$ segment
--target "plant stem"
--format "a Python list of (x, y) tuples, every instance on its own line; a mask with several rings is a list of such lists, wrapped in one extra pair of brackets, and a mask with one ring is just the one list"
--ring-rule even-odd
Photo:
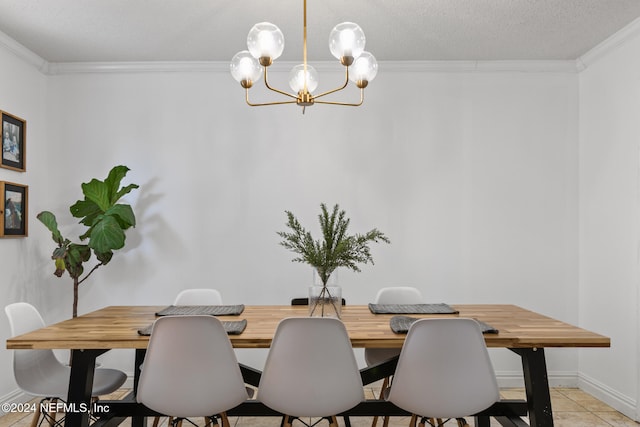
[(72, 317), (75, 318), (77, 317), (78, 299), (78, 293), (79, 285), (87, 279), (96, 269), (100, 267), (104, 263), (99, 263), (92, 268), (84, 277), (85, 278), (80, 279), (77, 277), (73, 278), (74, 282), (73, 297), (73, 312)]
[[(101, 262), (93, 267), (85, 276), (84, 278), (83, 278), (77, 283), (78, 285), (85, 281), (95, 270), (104, 264)], [(77, 280), (77, 277), (76, 279), (73, 280)]]
[(74, 278), (73, 300), (73, 313), (72, 317), (75, 318), (77, 317), (78, 295), (78, 292), (79, 282), (77, 277)]
[[(319, 303), (321, 306), (321, 317), (325, 317), (325, 302), (326, 300), (330, 301), (331, 305), (332, 305), (337, 317), (340, 319), (341, 317), (339, 314), (338, 308), (327, 286), (324, 284), (318, 298), (315, 302), (311, 310), (310, 316), (314, 316), (313, 315)], [(341, 304), (341, 301), (337, 303)]]

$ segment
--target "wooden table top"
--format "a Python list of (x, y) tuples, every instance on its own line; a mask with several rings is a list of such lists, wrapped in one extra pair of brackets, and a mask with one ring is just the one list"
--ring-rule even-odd
[[(150, 337), (138, 335), (137, 331), (151, 324), (156, 318), (155, 313), (165, 306), (111, 306), (22, 335), (7, 340), (7, 349), (145, 349)], [(538, 347), (610, 347), (609, 338), (513, 305), (492, 305), (450, 305), (460, 311), (459, 315), (410, 315), (414, 317), (470, 317), (487, 323), (499, 330), (499, 334), (484, 334), (487, 347), (531, 348)], [(307, 317), (309, 308), (305, 306), (247, 306), (240, 316), (220, 316), (220, 320), (247, 320), (247, 327), (242, 334), (229, 336), (235, 348), (269, 348), (276, 326), (280, 320), (287, 317)], [(342, 319), (345, 324), (354, 347), (387, 348), (400, 348), (406, 335), (393, 333), (389, 326), (390, 314), (372, 314), (366, 306), (347, 305), (342, 308)]]

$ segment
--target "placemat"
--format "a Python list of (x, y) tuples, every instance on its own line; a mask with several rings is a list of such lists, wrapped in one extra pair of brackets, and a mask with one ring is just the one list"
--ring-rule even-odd
[[(416, 318), (407, 316), (395, 316), (390, 319), (390, 326), (393, 332), (399, 334), (403, 333), (407, 333), (409, 328), (413, 322), (414, 322), (420, 319)], [(490, 325), (484, 322), (474, 319), (478, 322), (480, 326), (483, 333), (497, 334), (499, 331)]]
[(458, 314), (459, 312), (448, 305), (444, 303), (428, 304), (374, 304), (370, 303), (369, 306), (370, 311), (375, 314)]
[[(222, 321), (223, 326), (227, 334), (234, 335), (238, 335), (243, 332), (247, 325), (247, 319), (237, 321)], [(142, 329), (138, 329), (138, 334), (142, 336), (147, 336), (151, 335), (152, 327), (153, 329), (153, 324), (152, 324)]]
[(190, 305), (178, 306), (172, 305), (156, 313), (156, 316), (183, 315), (210, 315), (214, 316), (231, 315), (238, 315), (242, 313), (244, 309), (244, 304), (238, 305), (209, 305), (205, 306), (195, 305)]

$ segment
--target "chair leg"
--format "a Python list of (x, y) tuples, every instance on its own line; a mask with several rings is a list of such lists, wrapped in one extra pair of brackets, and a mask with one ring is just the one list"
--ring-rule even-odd
[(337, 417), (335, 416), (331, 416), (330, 419), (330, 427), (338, 427)]
[[(384, 394), (385, 390), (389, 385), (389, 377), (385, 377), (383, 381), (378, 399), (381, 400), (384, 398)], [(376, 427), (377, 421), (378, 421), (378, 417), (377, 415), (373, 418), (371, 427)], [(385, 416), (386, 419), (389, 416)]]
[(458, 426), (459, 427), (469, 427), (469, 425), (464, 418), (458, 418), (456, 419)]
[(221, 412), (223, 413), (219, 414), (221, 419), (221, 423), (222, 427), (230, 427), (230, 423), (227, 415), (226, 412)]
[(40, 418), (41, 414), (41, 410), (40, 409), (42, 401), (42, 399), (38, 404), (35, 410), (30, 427), (36, 427)]
[(409, 427), (416, 427), (417, 423), (417, 415), (413, 414), (412, 413), (409, 425)]
[(282, 426), (285, 427), (291, 427), (292, 425), (290, 418), (290, 416), (286, 415), (284, 415), (282, 421)]
[(50, 408), (49, 406), (50, 412), (49, 410), (47, 414), (49, 418), (49, 423), (50, 427), (54, 427), (56, 423), (56, 419), (57, 411), (55, 410), (51, 410), (53, 408), (55, 408), (58, 400), (57, 398), (52, 398), (50, 401)]
[[(429, 426), (438, 427), (444, 426), (445, 422), (442, 421), (442, 419), (429, 418), (425, 417), (421, 417), (419, 425), (420, 427), (424, 427), (428, 424)], [(415, 423), (414, 416), (417, 420), (417, 415), (412, 415), (412, 421), (414, 427)]]

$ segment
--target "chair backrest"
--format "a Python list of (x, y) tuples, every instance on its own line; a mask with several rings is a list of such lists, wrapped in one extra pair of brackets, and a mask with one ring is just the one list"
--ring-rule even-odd
[(222, 305), (222, 298), (221, 294), (218, 290), (205, 288), (203, 289), (185, 289), (178, 294), (174, 302), (174, 305)]
[[(375, 299), (375, 303), (380, 304), (416, 304), (424, 302), (421, 292), (417, 288), (404, 286), (398, 287), (389, 287), (381, 288), (378, 292)], [(364, 353), (364, 358), (368, 365), (373, 365), (394, 357), (400, 353), (400, 349), (365, 348)]]
[(261, 378), (258, 389), (258, 398), (267, 406), (283, 414), (300, 417), (321, 417), (334, 415), (354, 407), (364, 399), (363, 387), (361, 378), (350, 341), (344, 324), (336, 318), (310, 318), (288, 318), (281, 321), (277, 327)]
[(417, 288), (404, 286), (400, 286), (398, 287), (391, 287), (381, 288), (378, 292), (375, 299), (375, 303), (380, 304), (418, 304), (423, 302), (423, 298), (421, 293)]
[(138, 386), (137, 400), (152, 410), (171, 416), (182, 417), (191, 417), (210, 416), (229, 410), (248, 398), (241, 372), (234, 352), (226, 332), (220, 320), (212, 316), (166, 316), (158, 319), (154, 324)]
[[(14, 350), (13, 357), (14, 376), (17, 384), (24, 391), (30, 394), (40, 396), (47, 395), (51, 397), (65, 397), (67, 393), (68, 382), (54, 381), (51, 379), (67, 369), (55, 356), (52, 350)], [(44, 327), (45, 323), (39, 312), (33, 305), (23, 302), (19, 302), (5, 306), (5, 312), (8, 318), (12, 336), (21, 335)]]
[(480, 327), (474, 319), (454, 318), (452, 319), (423, 319), (415, 322), (410, 328), (400, 355), (388, 399), (397, 406), (417, 415), (438, 418), (451, 418), (468, 416), (484, 410), (499, 400), (499, 390), (492, 365)]

